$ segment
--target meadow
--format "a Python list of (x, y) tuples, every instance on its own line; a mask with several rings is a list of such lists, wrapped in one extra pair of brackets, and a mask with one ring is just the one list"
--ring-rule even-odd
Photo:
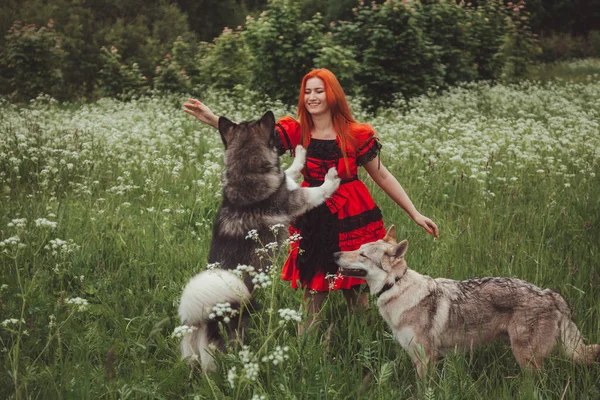
[[(295, 327), (302, 295), (278, 277), (287, 249), (268, 246), (274, 266), (265, 285), (255, 294), (264, 307), (253, 318), (244, 349), (217, 355), (217, 373), (195, 373), (180, 359), (177, 305), (183, 286), (192, 275), (206, 268), (212, 222), (220, 201), (221, 141), (217, 133), (181, 111), (185, 96), (155, 95), (127, 102), (105, 99), (92, 104), (60, 104), (45, 95), (19, 107), (0, 99), (0, 398), (213, 399), (595, 399), (600, 398), (600, 365), (578, 366), (558, 354), (547, 360), (543, 372), (535, 376), (521, 372), (508, 347), (499, 342), (466, 355), (450, 355), (439, 363), (434, 377), (427, 385), (420, 384), (409, 358), (391, 337), (373, 302), (368, 310), (350, 315), (340, 292), (329, 296), (323, 322), (314, 335), (298, 337)], [(359, 99), (351, 99), (356, 119), (373, 125), (384, 143), (380, 159), (395, 174), (419, 210), (439, 224), (441, 236), (436, 240), (416, 225), (363, 172), (362, 176), (382, 209), (386, 225), (395, 224), (399, 239), (408, 238), (407, 262), (411, 268), (431, 276), (463, 279), (479, 276), (512, 276), (561, 292), (573, 308), (573, 317), (588, 342), (600, 343), (600, 74), (593, 73), (577, 81), (524, 81), (513, 85), (469, 84), (393, 105), (373, 116), (360, 110)], [(269, 108), (279, 117), (294, 114), (293, 109), (276, 102), (256, 101), (256, 94), (240, 93), (234, 96), (213, 92), (191, 92), (219, 113), (237, 121), (256, 118)]]

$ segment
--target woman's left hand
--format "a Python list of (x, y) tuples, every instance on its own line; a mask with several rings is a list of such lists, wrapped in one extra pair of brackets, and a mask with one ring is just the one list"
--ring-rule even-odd
[(417, 216), (413, 218), (416, 223), (422, 227), (430, 234), (434, 235), (435, 239), (439, 237), (439, 231), (437, 225), (429, 218), (420, 214), (417, 215)]

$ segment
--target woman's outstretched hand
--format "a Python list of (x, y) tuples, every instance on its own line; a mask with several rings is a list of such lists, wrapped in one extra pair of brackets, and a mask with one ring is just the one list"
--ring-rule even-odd
[(195, 99), (189, 98), (187, 103), (184, 104), (184, 111), (189, 114), (192, 115), (202, 122), (214, 127), (214, 128), (218, 128), (218, 117), (205, 105), (199, 101)]
[(422, 227), (430, 234), (434, 235), (435, 239), (439, 237), (439, 231), (437, 226), (431, 219), (420, 214), (418, 214), (414, 219), (415, 222)]

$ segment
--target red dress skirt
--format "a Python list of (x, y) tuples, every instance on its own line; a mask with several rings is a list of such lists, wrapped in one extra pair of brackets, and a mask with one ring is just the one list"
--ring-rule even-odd
[[(306, 165), (302, 172), (304, 177), (303, 187), (321, 185), (329, 168), (336, 167), (342, 181), (337, 191), (321, 206), (295, 219), (289, 229), (290, 235), (299, 234), (303, 239), (291, 243), (288, 258), (282, 270), (282, 279), (291, 281), (292, 288), (301, 287), (316, 291), (326, 291), (351, 288), (366, 282), (361, 279), (341, 276), (337, 271), (337, 266), (333, 261), (333, 252), (356, 250), (363, 244), (381, 239), (386, 235), (380, 209), (374, 202), (367, 188), (357, 175), (357, 167), (377, 157), (381, 147), (370, 127), (362, 124), (352, 124), (351, 128), (356, 139), (355, 149), (347, 149), (348, 169), (344, 161), (340, 148), (339, 139), (325, 140), (311, 139), (307, 151)], [(285, 117), (278, 122), (275, 136), (281, 150), (293, 149), (301, 142), (299, 125), (293, 118)]]

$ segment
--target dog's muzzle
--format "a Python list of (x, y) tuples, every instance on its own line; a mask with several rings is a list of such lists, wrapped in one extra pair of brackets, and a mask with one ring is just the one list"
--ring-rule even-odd
[[(363, 269), (349, 268), (341, 266), (338, 270), (338, 271), (342, 276), (351, 277), (363, 277), (367, 275), (367, 271)], [(340, 265), (339, 262), (341, 258), (342, 254), (342, 252), (337, 252), (332, 255), (336, 264)]]
[(367, 275), (367, 271), (362, 269), (345, 268), (339, 267), (338, 271), (342, 276), (351, 277), (364, 277)]

